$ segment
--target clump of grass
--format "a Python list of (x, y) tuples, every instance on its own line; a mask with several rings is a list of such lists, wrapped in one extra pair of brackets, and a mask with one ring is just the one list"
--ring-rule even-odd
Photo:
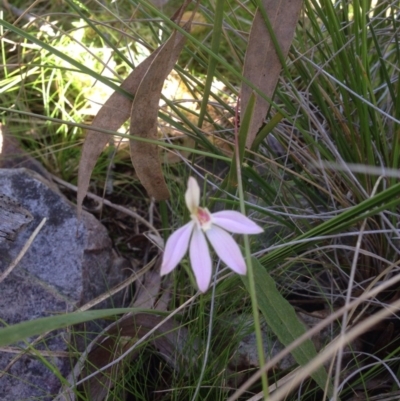
[[(400, 116), (398, 64), (398, 22), (395, 5), (388, 3), (312, 1), (306, 0), (290, 53), (263, 130), (252, 151), (246, 152), (242, 177), (248, 213), (266, 227), (265, 234), (250, 243), (261, 270), (268, 272), (280, 292), (296, 307), (325, 317), (396, 275), (399, 251), (398, 236), (398, 177), (387, 174), (398, 169), (399, 158), (398, 139)], [(145, 2), (66, 2), (61, 14), (50, 5), (45, 9), (34, 8), (52, 26), (53, 36), (39, 29), (46, 21), (41, 19), (25, 28), (26, 35), (18, 31), (8, 32), (0, 50), (4, 66), (1, 76), (2, 119), (29, 150), (52, 172), (71, 182), (75, 182), (81, 146), (84, 136), (83, 126), (90, 124), (96, 106), (100, 105), (137, 63), (165, 40), (170, 31), (166, 21), (170, 5), (165, 8), (164, 20)], [(255, 367), (237, 367), (232, 372), (230, 363), (241, 339), (232, 321), (250, 315), (251, 303), (248, 289), (239, 279), (219, 270), (217, 286), (203, 297), (196, 294), (187, 264), (183, 262), (184, 268), (174, 274), (169, 310), (174, 311), (192, 296), (195, 301), (178, 316), (198, 346), (198, 361), (203, 362), (178, 372), (146, 351), (127, 367), (125, 381), (115, 384), (115, 397), (122, 399), (130, 392), (137, 399), (228, 399), (240, 399), (234, 393)], [(239, 197), (219, 190), (229, 170), (234, 146), (233, 121), (241, 74), (232, 75), (224, 63), (217, 63), (213, 79), (223, 83), (226, 95), (212, 87), (210, 103), (205, 114), (209, 132), (199, 129), (202, 109), (189, 107), (178, 99), (166, 99), (167, 106), (160, 115), (160, 121), (193, 140), (194, 144), (186, 149), (189, 156), (178, 163), (163, 166), (174, 199), (155, 212), (155, 224), (168, 233), (186, 221), (183, 189), (189, 175), (203, 176), (206, 196), (215, 208), (239, 208)], [(398, 320), (393, 314), (362, 335), (359, 341), (338, 349), (339, 355), (330, 373), (334, 399), (351, 399), (352, 391), (367, 396), (398, 391), (397, 383), (377, 389), (370, 383), (398, 371)], [(239, 73), (242, 67), (254, 6), (249, 3), (232, 0), (225, 4), (222, 36), (219, 55)], [(205, 50), (189, 41), (176, 69), (192, 103), (200, 103), (204, 94), (209, 57)], [(109, 163), (115, 163), (114, 192), (126, 199), (132, 182), (137, 183), (122, 152), (117, 151), (112, 162), (108, 152), (100, 159), (93, 175), (93, 189), (101, 192), (105, 184)], [(363, 308), (346, 310), (322, 346), (397, 299), (396, 288), (390, 288), (366, 301)], [(211, 2), (200, 6), (205, 29), (193, 37), (209, 49), (212, 45), (213, 23), (218, 6)], [(322, 392), (310, 381), (288, 395), (286, 399), (323, 400)], [(270, 389), (292, 372), (270, 370), (268, 377)], [(258, 382), (247, 388), (246, 399), (262, 390)], [(51, 49), (56, 49), (78, 62), (73, 67)], [(269, 297), (258, 290), (257, 295), (261, 305)], [(139, 371), (142, 378), (138, 384), (130, 381)], [(44, 47), (32, 42), (30, 34), (49, 47)], [(384, 324), (391, 327), (385, 338)], [(15, 25), (20, 29), (26, 21), (22, 20)], [(217, 121), (222, 114), (226, 118), (222, 124)], [(202, 151), (202, 156), (193, 152), (193, 148)], [(152, 367), (143, 373), (142, 365)], [(368, 344), (378, 339), (375, 347)]]

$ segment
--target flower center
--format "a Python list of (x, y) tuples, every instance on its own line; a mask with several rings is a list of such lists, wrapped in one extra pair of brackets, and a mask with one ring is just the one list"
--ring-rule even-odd
[(205, 231), (211, 228), (211, 216), (210, 212), (206, 209), (205, 209), (198, 207), (196, 211), (194, 216), (198, 223), (199, 223), (202, 230)]

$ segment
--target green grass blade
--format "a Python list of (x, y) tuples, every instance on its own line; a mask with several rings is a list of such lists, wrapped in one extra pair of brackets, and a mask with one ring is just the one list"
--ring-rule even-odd
[(57, 316), (46, 317), (24, 322), (0, 329), (0, 346), (6, 346), (23, 340), (29, 337), (37, 335), (69, 326), (89, 321), (131, 312), (135, 313), (142, 312), (155, 313), (153, 311), (135, 308), (118, 308), (114, 309), (109, 309), (70, 313)]
[[(210, 53), (209, 58), (206, 81), (204, 85), (204, 89), (203, 98), (199, 115), (199, 122), (198, 124), (200, 128), (203, 123), (205, 114), (207, 109), (208, 101), (211, 91), (211, 87), (213, 82), (217, 61)], [(220, 44), (222, 32), (223, 14), (223, 10), (224, 0), (216, 0), (216, 6), (212, 41), (211, 46), (211, 51), (218, 56)]]
[(359, 204), (343, 212), (337, 216), (308, 231), (294, 240), (299, 240), (310, 239), (310, 242), (299, 243), (280, 249), (271, 252), (260, 260), (265, 265), (284, 258), (297, 252), (315, 242), (312, 238), (333, 233), (347, 228), (359, 221), (395, 206), (400, 203), (400, 184), (397, 184), (392, 187), (372, 197), (365, 200)]

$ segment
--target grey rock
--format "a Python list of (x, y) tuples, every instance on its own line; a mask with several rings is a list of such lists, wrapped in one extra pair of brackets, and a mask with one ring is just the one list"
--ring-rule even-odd
[[(49, 183), (40, 175), (24, 168), (18, 169), (0, 169), (0, 192), (17, 202), (33, 216), (33, 220), (20, 231), (14, 241), (1, 241), (0, 246), (0, 276), (16, 257), (34, 230), (45, 216), (47, 221), (20, 262), (0, 284), (0, 326), (16, 324), (20, 322), (72, 311), (115, 286), (126, 278), (126, 271), (113, 253), (111, 241), (105, 228), (89, 213), (83, 212), (80, 220), (77, 219), (76, 208), (62, 195), (54, 191)], [(27, 348), (27, 343), (14, 344), (10, 352), (0, 352), (0, 401), (51, 400), (58, 392), (62, 382), (53, 371), (65, 378), (72, 369), (73, 361), (62, 355), (70, 346), (68, 333), (65, 329), (53, 332), (35, 345), (38, 355), (24, 355), (13, 363), (14, 358), (21, 352), (13, 353), (16, 347)], [(99, 307), (121, 306), (123, 294), (118, 294), (111, 299), (102, 303)], [(94, 333), (101, 331), (101, 325), (93, 324), (86, 326), (86, 330)], [(87, 339), (81, 338), (74, 346), (82, 350)], [(57, 351), (54, 355), (48, 355), (49, 351)], [(28, 338), (30, 343), (36, 339)], [(39, 356), (41, 350), (47, 351)]]

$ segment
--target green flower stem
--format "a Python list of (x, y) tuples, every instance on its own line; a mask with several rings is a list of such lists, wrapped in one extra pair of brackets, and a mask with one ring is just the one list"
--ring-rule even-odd
[[(246, 216), (243, 185), (241, 171), (241, 165), (243, 161), (246, 139), (254, 109), (255, 103), (255, 96), (253, 92), (248, 105), (245, 111), (239, 133), (235, 131), (235, 160), (232, 161), (232, 165), (236, 164), (236, 179), (241, 213)], [(249, 286), (256, 338), (258, 356), (260, 368), (265, 365), (265, 359), (259, 315), (259, 310), (251, 254), (250, 245), (248, 235), (244, 235), (244, 240), (245, 254), (247, 265), (247, 271), (249, 282)], [(261, 376), (264, 399), (267, 400), (269, 396), (269, 388), (267, 375), (266, 373)]]

